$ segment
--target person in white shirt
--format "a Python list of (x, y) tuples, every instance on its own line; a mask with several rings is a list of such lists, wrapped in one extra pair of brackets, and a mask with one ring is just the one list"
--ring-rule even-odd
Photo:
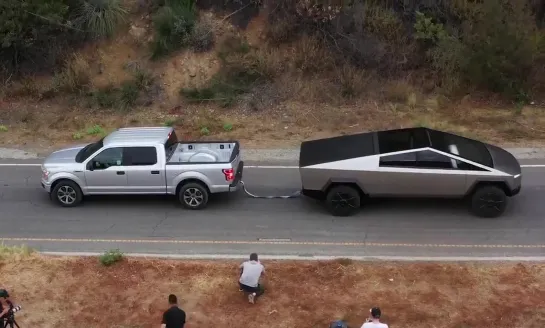
[(262, 295), (264, 291), (262, 287), (259, 283), (261, 276), (265, 274), (265, 269), (263, 265), (259, 262), (257, 253), (252, 253), (250, 256), (250, 260), (244, 262), (240, 265), (241, 273), (239, 280), (239, 285), (240, 289), (248, 294), (248, 301), (253, 304), (258, 296)]
[(380, 308), (376, 307), (370, 309), (370, 316), (367, 320), (361, 327), (362, 328), (388, 328), (388, 325), (380, 322), (381, 312)]

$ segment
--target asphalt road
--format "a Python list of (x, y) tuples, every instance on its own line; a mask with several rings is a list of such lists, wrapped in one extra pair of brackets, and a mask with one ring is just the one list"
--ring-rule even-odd
[[(1, 166), (12, 161), (0, 161), (0, 239), (6, 244), (25, 244), (43, 251), (102, 251), (116, 247), (126, 252), (152, 253), (217, 254), (244, 254), (254, 251), (264, 254), (358, 256), (545, 256), (545, 167), (523, 168), (523, 188), (520, 194), (512, 200), (504, 216), (497, 219), (482, 219), (471, 216), (464, 205), (456, 201), (377, 200), (363, 208), (359, 215), (346, 218), (335, 218), (329, 215), (320, 204), (304, 198), (288, 199), (251, 199), (242, 192), (233, 195), (214, 197), (205, 211), (189, 211), (182, 209), (172, 197), (95, 197), (87, 199), (82, 207), (65, 209), (53, 204), (39, 185), (40, 171), (37, 166)], [(286, 195), (298, 190), (300, 182), (297, 170), (288, 168), (247, 168), (244, 180), (250, 192), (266, 195)], [(542, 160), (520, 161), (532, 165), (545, 164)], [(37, 163), (18, 159), (17, 163)]]

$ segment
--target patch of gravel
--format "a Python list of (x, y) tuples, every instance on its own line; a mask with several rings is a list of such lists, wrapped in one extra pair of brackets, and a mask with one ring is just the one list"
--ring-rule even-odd
[(35, 153), (23, 150), (6, 148), (0, 148), (0, 158), (5, 159), (20, 159), (25, 160), (32, 159), (36, 159), (40, 157), (37, 153)]

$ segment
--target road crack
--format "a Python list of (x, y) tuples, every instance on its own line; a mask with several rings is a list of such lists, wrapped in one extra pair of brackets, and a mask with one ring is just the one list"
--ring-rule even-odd
[(167, 220), (168, 216), (168, 213), (165, 213), (163, 218), (153, 227), (152, 231), (151, 236), (155, 236), (155, 232), (158, 227), (166, 220)]

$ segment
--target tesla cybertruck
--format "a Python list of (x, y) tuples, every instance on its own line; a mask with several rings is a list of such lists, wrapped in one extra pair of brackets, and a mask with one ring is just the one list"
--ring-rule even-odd
[(308, 141), (301, 143), (299, 165), (303, 195), (323, 201), (333, 216), (348, 216), (358, 212), (362, 201), (365, 197), (466, 198), (471, 212), (480, 217), (492, 218), (500, 216), (506, 209), (507, 199), (518, 194), (521, 189), (521, 165), (512, 154), (499, 147), (453, 134), (426, 128), (419, 127), (363, 133)]

